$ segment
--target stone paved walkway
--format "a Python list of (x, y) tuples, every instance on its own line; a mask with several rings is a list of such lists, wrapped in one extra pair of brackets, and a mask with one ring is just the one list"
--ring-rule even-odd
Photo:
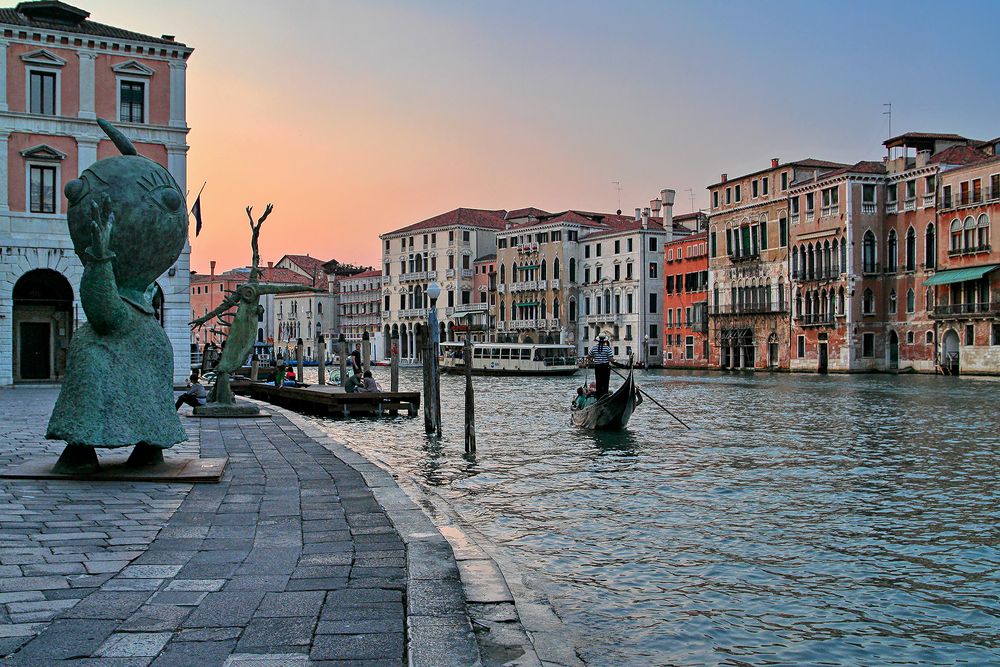
[[(271, 419), (213, 420), (184, 419), (193, 439), (183, 447), (199, 449), (203, 457), (230, 456), (230, 466), (219, 485), (175, 485), (127, 483), (41, 482), (4, 480), (0, 484), (0, 654), (9, 665), (251, 665), (400, 665), (405, 652), (407, 565), (405, 545), (360, 473), (278, 413)], [(0, 464), (19, 460), (42, 449), (58, 454), (60, 443), (46, 443), (40, 438), (56, 391), (20, 388), (0, 392), (5, 419), (0, 427)]]

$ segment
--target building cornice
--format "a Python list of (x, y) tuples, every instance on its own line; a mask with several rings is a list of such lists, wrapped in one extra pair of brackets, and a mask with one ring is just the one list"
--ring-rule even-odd
[(497, 233), (503, 231), (492, 227), (463, 224), (445, 224), (443, 225), (410, 230), (408, 231), (398, 230), (384, 233), (379, 235), (379, 238), (383, 240), (397, 238), (401, 237), (416, 236), (442, 231), (454, 230), (463, 231), (481, 231)]
[[(63, 116), (45, 116), (9, 111), (0, 113), (0, 134), (19, 133), (77, 137), (84, 139), (100, 140), (106, 138), (97, 121)], [(163, 125), (155, 125), (131, 123), (116, 123), (116, 127), (120, 129), (134, 142), (162, 144), (181, 147), (186, 146), (186, 138), (189, 128), (181, 128)]]
[[(114, 38), (53, 29), (0, 23), (0, 41), (11, 43), (18, 43), (50, 48), (85, 49), (109, 55), (117, 55), (169, 61), (180, 59), (185, 60), (190, 56), (194, 49), (185, 45)], [(19, 33), (25, 33), (28, 37), (20, 37)]]
[(939, 166), (935, 164), (933, 165), (926, 165), (922, 167), (916, 168), (893, 174), (887, 175), (887, 182), (892, 183), (907, 180), (917, 177), (936, 174), (939, 170)]

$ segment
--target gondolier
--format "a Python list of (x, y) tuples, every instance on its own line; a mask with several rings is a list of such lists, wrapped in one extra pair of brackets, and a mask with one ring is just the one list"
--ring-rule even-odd
[(596, 396), (599, 398), (605, 395), (609, 392), (610, 373), (611, 373), (610, 364), (613, 354), (613, 352), (606, 335), (599, 335), (597, 344), (589, 352), (589, 359), (594, 368), (596, 385)]

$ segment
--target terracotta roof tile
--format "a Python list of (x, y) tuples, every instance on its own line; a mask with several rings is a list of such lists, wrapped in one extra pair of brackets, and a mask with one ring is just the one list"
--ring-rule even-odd
[(85, 19), (76, 24), (68, 20), (57, 20), (56, 16), (63, 14), (68, 17), (74, 14), (81, 16), (89, 16), (89, 13), (58, 1), (45, 1), (41, 2), (23, 2), (18, 4), (16, 8), (0, 8), (0, 23), (14, 26), (44, 29), (108, 38), (151, 43), (186, 49), (186, 45), (182, 43), (118, 28)]
[(964, 165), (973, 164), (987, 160), (992, 157), (989, 153), (981, 149), (965, 145), (953, 146), (934, 155), (930, 158), (929, 162), (933, 164)]
[(395, 234), (442, 227), (461, 226), (475, 227), (498, 230), (503, 228), (506, 210), (491, 210), (464, 208), (458, 208), (390, 232), (385, 234)]

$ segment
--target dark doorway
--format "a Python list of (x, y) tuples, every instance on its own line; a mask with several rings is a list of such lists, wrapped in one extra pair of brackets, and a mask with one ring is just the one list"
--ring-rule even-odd
[(51, 375), (50, 342), (51, 328), (49, 323), (37, 322), (21, 322), (19, 327), (20, 341), (19, 367), (21, 380), (48, 380)]
[(891, 331), (889, 337), (888, 364), (888, 369), (893, 370), (898, 369), (899, 365), (899, 341), (897, 333), (895, 331)]
[(818, 372), (823, 373), (827, 372), (828, 368), (828, 342), (820, 342), (818, 346)]

